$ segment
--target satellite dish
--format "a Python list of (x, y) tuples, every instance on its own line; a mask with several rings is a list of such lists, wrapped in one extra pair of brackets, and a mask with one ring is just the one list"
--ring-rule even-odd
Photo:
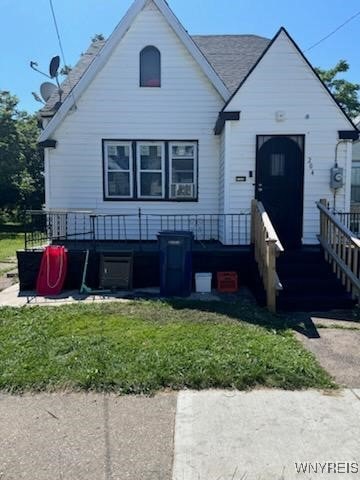
[(52, 58), (50, 63), (49, 70), (50, 77), (53, 78), (57, 76), (60, 63), (60, 57), (58, 56), (56, 56)]
[(45, 102), (47, 102), (51, 96), (57, 89), (56, 85), (53, 84), (49, 82), (45, 82), (41, 84), (40, 88), (40, 92), (41, 96)]
[(54, 112), (55, 111), (59, 110), (60, 106), (61, 108), (62, 102), (58, 101), (53, 107)]

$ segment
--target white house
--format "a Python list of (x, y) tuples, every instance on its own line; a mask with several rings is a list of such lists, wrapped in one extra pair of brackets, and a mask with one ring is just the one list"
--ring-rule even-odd
[[(167, 215), (200, 216), (211, 223), (216, 216), (219, 239), (225, 244), (249, 244), (248, 224), (243, 228), (240, 215), (249, 212), (253, 197), (262, 201), (282, 242), (287, 246), (316, 243), (319, 230), (319, 213), (315, 204), (321, 198), (327, 199), (331, 206), (341, 211), (350, 211), (352, 142), (359, 136), (355, 126), (336, 102), (287, 31), (282, 27), (272, 40), (252, 35), (190, 36), (164, 0), (136, 0), (107, 41), (93, 43), (64, 83), (61, 103), (56, 91), (42, 111), (43, 130), (39, 139), (45, 150), (46, 210), (84, 210), (99, 214), (137, 215), (138, 209), (150, 219), (147, 226), (153, 239), (160, 228), (160, 215)], [(344, 175), (340, 188), (332, 189), (330, 174), (334, 166)], [(129, 222), (127, 234), (131, 239), (139, 238), (136, 223)]]

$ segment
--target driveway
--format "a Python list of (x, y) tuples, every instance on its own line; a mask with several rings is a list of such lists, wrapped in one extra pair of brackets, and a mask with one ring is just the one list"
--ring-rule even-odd
[(296, 332), (297, 337), (303, 344), (303, 345), (315, 355), (319, 362), (334, 378), (339, 385), (351, 388), (360, 388), (360, 323), (349, 320), (342, 320), (340, 318), (324, 318), (312, 317), (311, 322), (313, 326), (313, 334), (308, 336), (303, 333)]

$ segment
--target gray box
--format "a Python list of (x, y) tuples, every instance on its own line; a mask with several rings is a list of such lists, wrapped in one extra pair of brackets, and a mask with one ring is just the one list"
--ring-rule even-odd
[(126, 290), (132, 290), (133, 262), (133, 255), (126, 251), (126, 254), (113, 254), (109, 255), (103, 254), (100, 257), (99, 284), (100, 288), (115, 290), (119, 289)]
[(344, 183), (344, 172), (343, 168), (335, 167), (331, 169), (330, 187), (333, 189), (338, 189), (343, 187)]

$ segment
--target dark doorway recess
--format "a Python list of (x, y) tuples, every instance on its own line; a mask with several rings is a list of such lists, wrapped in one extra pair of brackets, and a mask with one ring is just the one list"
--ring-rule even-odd
[(257, 135), (256, 177), (256, 198), (262, 202), (284, 247), (289, 248), (297, 248), (301, 245), (303, 222), (304, 145), (304, 135), (279, 135), (275, 136)]

